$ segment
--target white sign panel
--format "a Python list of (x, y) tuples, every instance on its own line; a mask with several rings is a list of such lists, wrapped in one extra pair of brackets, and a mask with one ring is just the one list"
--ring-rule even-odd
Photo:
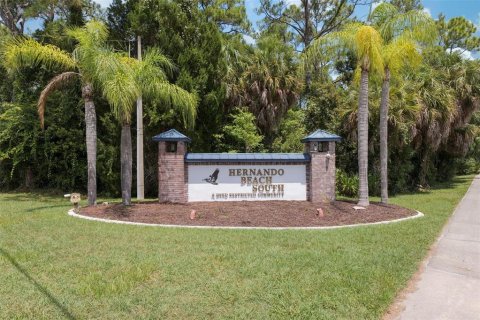
[(192, 202), (199, 201), (241, 201), (246, 200), (253, 201), (276, 200), (306, 200), (306, 165), (252, 165), (188, 165), (188, 201)]

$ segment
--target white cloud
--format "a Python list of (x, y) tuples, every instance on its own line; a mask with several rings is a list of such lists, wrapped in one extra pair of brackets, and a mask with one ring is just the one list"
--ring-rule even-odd
[(103, 8), (107, 8), (112, 2), (112, 0), (95, 0), (96, 3), (100, 4)]
[(385, 1), (382, 0), (377, 2), (376, 1), (372, 3), (371, 8), (372, 13), (376, 8), (377, 7)]
[(301, 5), (301, 0), (286, 0), (285, 2), (287, 6), (295, 5), (296, 6), (300, 7)]
[(254, 45), (256, 42), (254, 38), (248, 35), (243, 35), (243, 38), (246, 43), (250, 45)]
[(427, 14), (428, 16), (432, 17), (431, 10), (429, 8), (425, 7), (423, 10), (423, 12)]
[(456, 52), (461, 52), (460, 55), (461, 55), (463, 59), (470, 60), (474, 60), (475, 58), (472, 52), (468, 50), (466, 50), (459, 48), (455, 48), (451, 51)]

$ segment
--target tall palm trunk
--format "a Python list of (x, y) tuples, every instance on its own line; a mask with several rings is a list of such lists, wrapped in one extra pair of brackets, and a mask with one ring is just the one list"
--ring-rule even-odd
[(132, 148), (131, 127), (130, 123), (125, 123), (122, 125), (121, 138), (121, 178), (122, 200), (123, 205), (130, 205), (131, 203), (132, 172)]
[(93, 98), (93, 87), (91, 83), (85, 83), (82, 88), (82, 97), (84, 101), (85, 107), (86, 138), (87, 154), (88, 178), (88, 184), (87, 188), (88, 194), (88, 205), (95, 205), (96, 203), (97, 192), (96, 179), (96, 161), (97, 141), (96, 118), (96, 113)]
[(421, 151), (421, 155), (420, 160), (421, 158), (419, 177), (419, 183), (422, 188), (429, 188), (429, 186), (427, 182), (427, 173), (429, 166), (429, 160), (430, 153), (427, 146), (423, 145), (423, 150)]
[(368, 70), (362, 68), (361, 75), (357, 120), (358, 122), (357, 126), (358, 132), (358, 156), (359, 178), (359, 200), (358, 205), (363, 206), (369, 206), (368, 189), (368, 82), (369, 74)]
[(382, 88), (380, 110), (380, 122), (379, 126), (380, 134), (380, 162), (381, 184), (381, 202), (387, 205), (388, 201), (388, 119), (389, 97), (390, 76), (390, 72), (389, 68), (385, 68), (385, 73)]

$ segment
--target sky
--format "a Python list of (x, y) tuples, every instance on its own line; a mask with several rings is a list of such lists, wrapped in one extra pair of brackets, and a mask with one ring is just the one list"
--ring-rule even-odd
[[(458, 16), (463, 16), (475, 23), (480, 31), (480, 0), (423, 0), (422, 3), (426, 12), (430, 14), (433, 18), (437, 18), (440, 13), (443, 13), (446, 17), (448, 19)], [(259, 1), (255, 0), (245, 0), (248, 18), (255, 24), (261, 18), (257, 15), (256, 10)], [(356, 9), (354, 14), (361, 20), (366, 20), (369, 10), (369, 5), (359, 5)], [(299, 4), (301, 0), (286, 0), (287, 3), (295, 4)], [(108, 3), (110, 0), (102, 0), (98, 2)], [(374, 6), (382, 2), (383, 1), (375, 1)]]
[[(480, 27), (480, 0), (423, 0), (422, 2), (426, 12), (430, 13), (435, 18), (442, 12), (448, 19), (456, 16), (463, 16), (473, 22)], [(255, 25), (258, 20), (261, 19), (255, 12), (259, 2), (258, 0), (245, 0), (248, 18)], [(355, 13), (357, 17), (365, 19), (368, 13), (369, 6), (359, 6)], [(105, 8), (113, 1), (111, 0), (94, 0)], [(300, 3), (300, 0), (287, 0), (287, 3), (296, 4)]]

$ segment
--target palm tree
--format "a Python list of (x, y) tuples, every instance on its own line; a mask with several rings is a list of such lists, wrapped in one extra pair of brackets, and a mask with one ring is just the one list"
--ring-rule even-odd
[(428, 60), (417, 73), (413, 74), (413, 81), (415, 85), (416, 99), (420, 109), (413, 131), (412, 144), (417, 151), (420, 163), (418, 178), (420, 185), (428, 187), (428, 175), (434, 168), (435, 153), (443, 152), (451, 155), (464, 156), (468, 150), (470, 144), (478, 133), (478, 129), (469, 124), (473, 113), (480, 107), (480, 67), (477, 61), (464, 61), (457, 53), (449, 54), (442, 50), (426, 52), (424, 60)]
[(184, 123), (188, 126), (193, 126), (196, 114), (197, 99), (196, 95), (190, 93), (175, 85), (168, 83), (167, 74), (173, 72), (173, 64), (156, 49), (151, 49), (145, 53), (145, 58), (141, 61), (116, 54), (110, 54), (114, 59), (105, 59), (104, 67), (109, 71), (101, 74), (102, 91), (105, 97), (110, 104), (114, 113), (122, 126), (121, 137), (121, 181), (122, 201), (123, 205), (131, 205), (132, 167), (131, 115), (135, 103), (139, 95), (147, 99), (154, 99), (161, 102), (163, 106), (176, 108), (183, 116)]
[(82, 88), (81, 92), (84, 103), (85, 111), (86, 137), (88, 176), (88, 204), (93, 206), (96, 202), (97, 189), (96, 184), (96, 152), (97, 146), (96, 113), (94, 103), (94, 88), (99, 86), (101, 75), (110, 71), (104, 68), (105, 62), (110, 55), (105, 45), (108, 34), (104, 24), (97, 21), (90, 21), (83, 27), (67, 31), (78, 43), (74, 52), (70, 54), (52, 45), (43, 45), (32, 39), (18, 38), (5, 44), (3, 51), (4, 64), (8, 70), (13, 71), (26, 67), (44, 66), (50, 69), (65, 71), (52, 78), (42, 91), (38, 101), (38, 111), (42, 128), (44, 124), (44, 116), (47, 99), (52, 92), (73, 81), (80, 78)]
[(358, 155), (359, 179), (359, 199), (358, 206), (369, 206), (368, 189), (368, 116), (369, 112), (368, 107), (368, 92), (369, 78), (371, 74), (378, 75), (383, 75), (383, 63), (382, 50), (383, 42), (380, 34), (375, 28), (357, 23), (352, 23), (347, 25), (341, 30), (314, 41), (306, 54), (306, 59), (312, 59), (316, 52), (320, 52), (324, 46), (331, 46), (343, 48), (347, 47), (355, 53), (358, 62), (357, 71), (360, 75), (359, 96), (358, 100), (357, 123)]
[[(241, 67), (238, 71), (242, 72), (241, 77), (228, 88), (228, 97), (233, 103), (231, 104), (237, 107), (247, 106), (249, 110), (256, 116), (258, 125), (267, 137), (271, 139), (271, 134), (277, 127), (280, 121), (288, 110), (291, 107), (297, 102), (300, 90), (302, 85), (301, 80), (295, 72), (294, 63), (294, 54), (293, 49), (287, 46), (279, 39), (273, 36), (263, 36), (257, 41), (258, 49), (255, 49), (249, 61), (244, 61), (242, 57), (236, 60)], [(238, 73), (232, 75), (238, 77)]]
[(432, 42), (436, 37), (436, 30), (435, 23), (425, 12), (417, 10), (411, 10), (403, 13), (399, 12), (398, 8), (388, 3), (381, 3), (372, 13), (371, 18), (372, 22), (379, 31), (382, 36), (384, 43), (383, 55), (384, 67), (384, 72), (381, 95), (379, 128), (380, 134), (380, 162), (381, 184), (381, 203), (388, 203), (388, 117), (390, 82), (391, 76), (402, 70), (405, 65), (414, 66), (418, 66), (420, 62), (421, 58), (417, 41)]
[(419, 155), (420, 164), (418, 181), (422, 187), (428, 186), (427, 177), (431, 164), (431, 155), (439, 150), (442, 144), (446, 143), (450, 134), (452, 127), (451, 125), (456, 115), (455, 104), (455, 92), (449, 85), (445, 69), (436, 70), (430, 67), (424, 66), (415, 76), (417, 101), (420, 107), (420, 112), (414, 129), (412, 142)]
[(354, 44), (356, 53), (359, 63), (358, 67), (361, 73), (360, 80), (359, 98), (358, 107), (358, 116), (357, 120), (358, 124), (358, 155), (359, 177), (359, 199), (358, 206), (369, 206), (368, 187), (368, 97), (368, 85), (370, 72), (375, 72), (381, 74), (383, 70), (383, 60), (381, 54), (382, 40), (380, 34), (372, 26), (363, 26), (358, 29)]

